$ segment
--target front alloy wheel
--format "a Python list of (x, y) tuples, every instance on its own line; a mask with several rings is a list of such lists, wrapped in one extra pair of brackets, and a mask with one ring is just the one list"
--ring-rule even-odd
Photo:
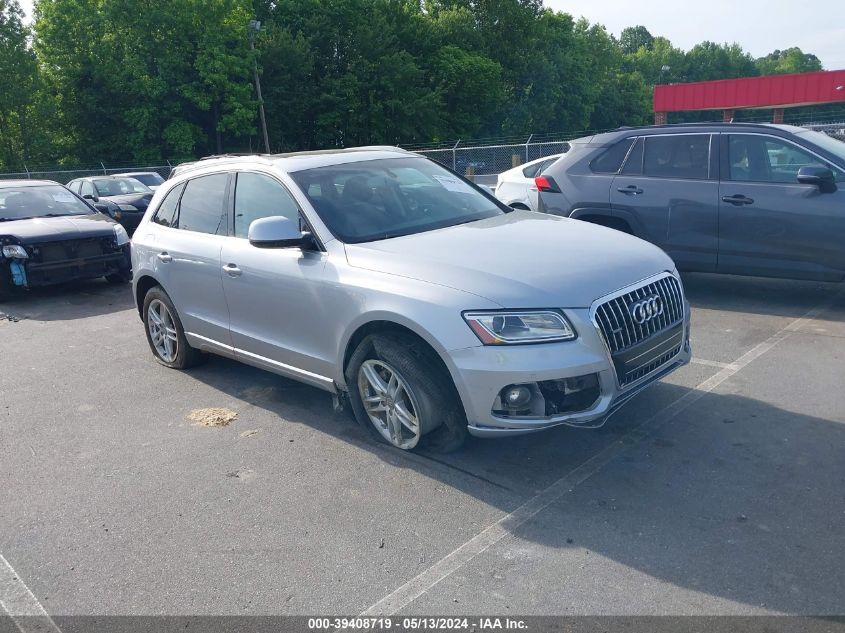
[(398, 372), (384, 361), (377, 359), (370, 359), (361, 364), (358, 374), (358, 391), (366, 413), (377, 431), (391, 444), (401, 449), (413, 449), (417, 444), (421, 436), (418, 415), (419, 408), (415, 394)]
[(173, 316), (167, 306), (160, 299), (154, 299), (148, 306), (148, 327), (152, 344), (157, 355), (166, 363), (174, 363), (178, 352), (178, 338)]

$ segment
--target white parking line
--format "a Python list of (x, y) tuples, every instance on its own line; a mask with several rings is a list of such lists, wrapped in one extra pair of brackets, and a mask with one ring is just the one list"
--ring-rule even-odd
[(21, 633), (62, 633), (55, 623), (5, 558), (0, 553), (0, 615), (4, 614), (9, 615)]
[(621, 437), (510, 513), (504, 516), (424, 571), (364, 611), (361, 615), (393, 615), (502, 539), (515, 531), (518, 527), (561, 498), (598, 472), (622, 453), (626, 452), (676, 417), (680, 413), (709, 393), (749, 364), (766, 353), (801, 327), (805, 321), (815, 318), (832, 304), (845, 290), (841, 290), (826, 302), (817, 306), (744, 354), (734, 362), (729, 364)]
[(734, 364), (721, 362), (698, 358), (691, 358), (691, 363), (695, 364), (723, 369), (730, 369), (734, 368)]

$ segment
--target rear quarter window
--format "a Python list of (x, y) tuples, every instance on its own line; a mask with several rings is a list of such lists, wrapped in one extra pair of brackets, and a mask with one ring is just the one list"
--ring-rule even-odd
[(590, 164), (590, 169), (595, 173), (614, 174), (618, 173), (635, 139), (633, 138), (628, 138), (615, 144), (607, 149), (597, 157), (592, 160)]
[(209, 234), (226, 234), (228, 228), (226, 223), (224, 211), (229, 175), (224, 173), (197, 177), (188, 181), (179, 203), (177, 228), (197, 232)]

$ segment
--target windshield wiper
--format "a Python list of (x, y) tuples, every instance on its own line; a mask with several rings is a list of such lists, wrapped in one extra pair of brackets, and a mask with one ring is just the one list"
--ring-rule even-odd
[(10, 217), (0, 217), (0, 222), (10, 221), (23, 220), (34, 219), (31, 217), (12, 218)]

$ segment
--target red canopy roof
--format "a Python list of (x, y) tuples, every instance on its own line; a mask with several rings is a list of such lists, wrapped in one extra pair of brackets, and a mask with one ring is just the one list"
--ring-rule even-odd
[(836, 102), (845, 102), (845, 70), (806, 73), (757, 77), (654, 86), (654, 112), (671, 112), (697, 110), (715, 110), (753, 108), (772, 108), (791, 107)]

